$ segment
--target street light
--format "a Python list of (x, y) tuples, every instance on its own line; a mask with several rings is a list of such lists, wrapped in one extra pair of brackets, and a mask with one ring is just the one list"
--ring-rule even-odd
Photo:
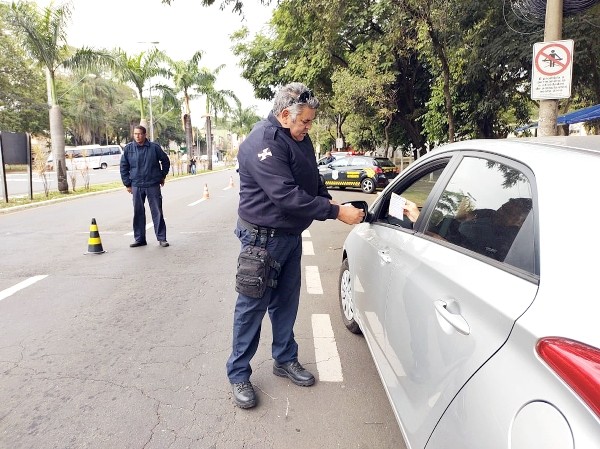
[[(152, 97), (152, 77), (150, 77), (149, 96), (149, 121), (150, 141), (154, 141), (154, 129), (153, 120)], [(152, 44), (155, 49), (157, 45), (161, 43), (158, 41), (139, 41), (136, 43), (145, 44)]]

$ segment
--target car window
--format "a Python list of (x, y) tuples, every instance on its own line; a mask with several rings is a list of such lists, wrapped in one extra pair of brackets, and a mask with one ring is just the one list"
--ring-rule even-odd
[(415, 203), (421, 211), (431, 191), (445, 168), (445, 164), (441, 167), (438, 163), (435, 167), (421, 174), (408, 184), (400, 184), (390, 192), (388, 192), (380, 210), (378, 221), (398, 226), (405, 228), (412, 229), (413, 223), (399, 211), (393, 209), (389, 210), (393, 195), (397, 195)]
[(435, 206), (426, 226), (426, 232), (437, 234), (446, 241), (498, 261), (506, 263), (534, 273), (534, 231), (532, 207), (532, 190), (530, 182), (524, 173), (515, 168), (496, 161), (474, 157), (464, 157), (454, 172)]
[(372, 159), (364, 157), (357, 156), (353, 156), (355, 157), (350, 158), (350, 165), (355, 166), (373, 166), (373, 164)]
[(375, 165), (377, 165), (381, 167), (395, 167), (394, 163), (389, 159), (387, 158), (375, 158), (374, 161), (375, 161)]
[(348, 165), (348, 158), (341, 158), (333, 161), (330, 165), (335, 168), (342, 167), (344, 167)]

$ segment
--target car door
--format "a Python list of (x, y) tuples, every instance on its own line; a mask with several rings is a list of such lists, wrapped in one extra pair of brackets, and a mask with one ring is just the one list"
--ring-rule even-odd
[(336, 160), (329, 164), (327, 170), (320, 172), (324, 177), (325, 185), (329, 187), (332, 186), (343, 188), (354, 185), (353, 181), (348, 179), (347, 173), (350, 168), (351, 158), (344, 157)]
[[(386, 242), (386, 248), (379, 251), (384, 254), (387, 292), (383, 322), (385, 344), (377, 362), (395, 411), (405, 434), (413, 447), (424, 447), (430, 434), (446, 408), (464, 384), (505, 342), (515, 321), (533, 301), (537, 290), (533, 196), (533, 177), (529, 171), (515, 162), (477, 153), (464, 153), (454, 159), (443, 177), (439, 178), (415, 225), (416, 234), (406, 233), (381, 212), (379, 222), (372, 226), (373, 240)], [(413, 194), (418, 182), (405, 189), (406, 181), (397, 187), (401, 190), (389, 189), (385, 195), (396, 194), (407, 197)], [(506, 207), (514, 203), (523, 203), (518, 219), (507, 219)], [(423, 183), (427, 177), (415, 180)]]
[[(410, 241), (414, 233), (413, 226), (409, 220), (394, 214), (390, 207), (391, 193), (387, 190), (374, 204), (376, 219), (372, 224), (360, 224), (346, 241), (347, 251), (353, 282), (352, 291), (361, 330), (365, 336), (377, 363), (385, 359), (385, 348), (386, 344), (385, 331), (386, 304), (390, 285), (389, 280), (393, 275), (390, 254), (390, 239), (400, 242)], [(406, 199), (414, 201), (420, 209), (425, 205), (427, 199), (448, 162), (449, 158), (443, 158), (413, 176), (419, 181), (410, 180), (406, 182), (414, 182), (413, 188), (405, 190)], [(379, 369), (386, 369), (390, 364), (386, 362), (377, 364)], [(396, 188), (406, 187), (406, 183)], [(391, 232), (385, 232), (388, 227)], [(394, 376), (383, 376), (389, 378)]]

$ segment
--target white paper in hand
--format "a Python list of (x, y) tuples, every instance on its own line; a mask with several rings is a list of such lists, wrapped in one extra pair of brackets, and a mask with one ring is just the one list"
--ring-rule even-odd
[(406, 199), (399, 195), (394, 193), (392, 193), (390, 201), (389, 210), (389, 215), (402, 220), (404, 216), (404, 210), (406, 202)]

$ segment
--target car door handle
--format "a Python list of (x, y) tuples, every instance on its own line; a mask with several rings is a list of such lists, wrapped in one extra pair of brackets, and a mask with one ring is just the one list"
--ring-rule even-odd
[(378, 250), (378, 254), (382, 262), (382, 263), (386, 263), (386, 264), (391, 262), (391, 258), (389, 255), (389, 251), (387, 250)]
[(445, 301), (441, 300), (435, 300), (434, 303), (435, 308), (439, 315), (459, 332), (465, 335), (470, 335), (470, 327), (465, 319), (458, 313), (454, 313), (448, 309), (449, 304)]

